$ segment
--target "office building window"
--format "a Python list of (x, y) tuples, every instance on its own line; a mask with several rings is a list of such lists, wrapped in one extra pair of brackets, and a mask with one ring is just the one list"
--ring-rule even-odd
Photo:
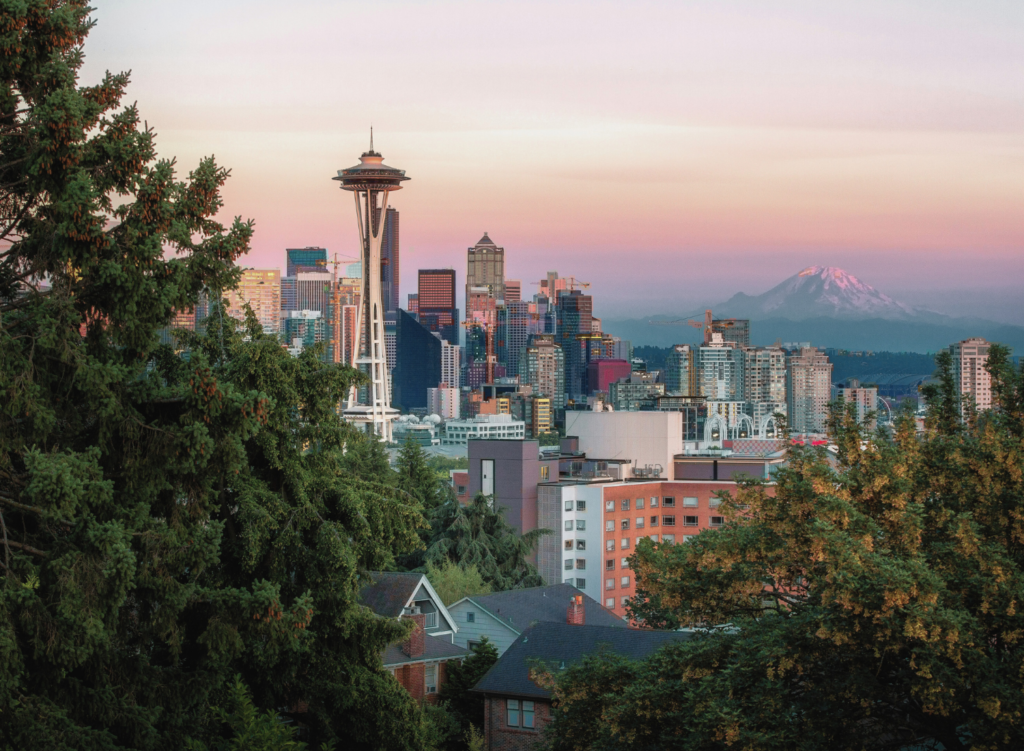
[(586, 560), (582, 558), (577, 558), (575, 564), (576, 569), (581, 570), (586, 569)]
[(572, 500), (566, 500), (564, 503), (564, 508), (566, 512), (571, 512), (573, 509), (573, 504)]
[(623, 499), (621, 502), (621, 510), (626, 511), (630, 510), (630, 503), (629, 499)]
[(658, 535), (654, 534), (653, 535), (649, 535), (649, 539), (650, 539), (654, 542), (658, 542)]
[(684, 521), (683, 526), (698, 526), (698, 516), (684, 516)]
[(576, 500), (576, 511), (586, 511), (586, 501), (582, 500)]
[(675, 501), (674, 497), (664, 497), (663, 502), (663, 506), (668, 507), (675, 507)]
[(683, 507), (698, 507), (698, 498), (694, 497), (683, 497)]
[(471, 623), (475, 623), (475, 613), (476, 612), (470, 611), (466, 613), (466, 622)]
[(709, 508), (718, 508), (721, 504), (721, 498), (717, 497), (711, 497), (709, 500)]
[(508, 699), (506, 701), (506, 725), (509, 727), (519, 727), (520, 721), (520, 700)]
[(575, 581), (575, 585), (577, 589), (581, 589), (581, 590), (586, 588), (586, 580), (582, 578), (577, 578)]
[(615, 566), (614, 563), (614, 559), (606, 559), (606, 570), (614, 570)]
[(586, 529), (585, 524), (585, 520), (576, 520), (576, 530), (578, 530), (582, 531)]
[(615, 524), (614, 520), (606, 520), (606, 532), (615, 532)]
[(564, 541), (564, 549), (569, 550), (573, 549), (573, 540), (569, 539), (568, 539)]
[(425, 693), (429, 694), (437, 692), (437, 664), (432, 664), (425, 666)]
[(605, 504), (605, 508), (607, 512), (613, 512), (615, 509), (615, 504), (613, 500), (608, 500)]
[(621, 607), (625, 609), (628, 605), (630, 597), (626, 596), (625, 596), (620, 598)]
[(606, 598), (605, 603), (605, 607), (609, 609), (614, 609), (615, 605), (615, 598), (611, 596), (610, 598)]
[(564, 564), (564, 568), (567, 570), (571, 570), (573, 567), (573, 560), (571, 559), (565, 559)]
[(715, 527), (719, 527), (723, 526), (724, 522), (724, 517), (720, 516), (710, 516), (710, 526)]
[(623, 549), (628, 549), (630, 546), (630, 539), (628, 538), (622, 538), (620, 542), (620, 548)]
[(608, 539), (610, 540), (606, 540), (606, 549), (607, 551), (611, 551), (615, 549), (615, 544), (614, 539)]
[(606, 590), (610, 590), (614, 589), (614, 578), (609, 578), (605, 580), (605, 582)]
[(650, 526), (653, 527), (657, 527), (659, 522), (659, 517), (657, 516), (651, 516), (650, 519)]
[(662, 518), (662, 526), (675, 526), (675, 515), (663, 515)]
[(549, 466), (543, 465), (540, 469), (540, 478), (542, 482), (548, 481), (549, 477)]
[(635, 508), (639, 510), (644, 508), (644, 498), (637, 498), (636, 500), (636, 504)]
[(629, 565), (629, 559), (627, 558), (622, 558), (621, 561), (621, 565), (620, 567), (624, 570), (629, 570), (630, 566)]
[(621, 578), (620, 582), (620, 586), (623, 588), (629, 588), (630, 578), (627, 576)]
[(624, 530), (629, 530), (630, 528), (630, 522), (628, 519), (625, 519), (621, 520), (621, 529)]
[(650, 500), (650, 508), (654, 508), (658, 507), (659, 503), (659, 498), (657, 497), (651, 497)]
[(684, 535), (682, 539), (684, 543), (688, 543), (693, 541), (692, 540), (696, 538), (696, 535)]
[(675, 538), (674, 534), (664, 534), (660, 537), (663, 543), (675, 543)]
[(566, 520), (564, 523), (564, 528), (566, 531), (570, 531), (573, 529), (573, 525), (572, 520)]
[(636, 523), (636, 529), (642, 529), (645, 525), (645, 521), (644, 517), (637, 517), (635, 521)]
[(585, 550), (586, 548), (586, 541), (584, 540), (576, 540), (576, 549), (579, 550)]

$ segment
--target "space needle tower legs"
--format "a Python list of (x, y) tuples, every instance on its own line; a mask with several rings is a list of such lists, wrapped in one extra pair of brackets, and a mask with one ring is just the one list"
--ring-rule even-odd
[(392, 422), (399, 412), (390, 406), (390, 381), (387, 365), (381, 280), (381, 262), (380, 251), (389, 192), (401, 189), (401, 182), (408, 180), (404, 172), (384, 165), (382, 156), (374, 151), (371, 132), (370, 150), (362, 154), (359, 165), (339, 171), (335, 180), (341, 181), (341, 189), (354, 192), (361, 251), (362, 273), (360, 308), (357, 318), (358, 346), (353, 348), (354, 364), (365, 371), (370, 381), (366, 389), (366, 404), (359, 404), (359, 390), (353, 386), (344, 413), (345, 420), (364, 425), (383, 441), (392, 442)]

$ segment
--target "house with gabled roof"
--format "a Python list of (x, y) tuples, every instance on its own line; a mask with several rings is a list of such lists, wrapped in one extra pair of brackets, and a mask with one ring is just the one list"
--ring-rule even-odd
[(417, 573), (393, 572), (368, 572), (366, 583), (360, 591), (360, 602), (380, 617), (413, 620), (413, 630), (405, 643), (388, 645), (383, 655), (383, 664), (415, 699), (434, 703), (446, 677), (448, 664), (452, 661), (459, 661), (469, 655), (469, 651), (454, 642), (459, 628), (425, 575)]
[(563, 584), (512, 590), (486, 595), (467, 597), (451, 605), (448, 610), (458, 625), (454, 643), (469, 649), (485, 636), (497, 648), (499, 656), (532, 624), (543, 622), (565, 622), (566, 608), (571, 599), (581, 595), (587, 615), (588, 623), (612, 628), (628, 628), (628, 623), (570, 584)]
[(646, 630), (589, 624), (591, 612), (585, 609), (583, 595), (578, 595), (563, 612), (561, 622), (538, 622), (525, 628), (519, 636), (472, 690), (485, 698), (485, 723), (484, 732), (486, 748), (507, 751), (532, 749), (540, 742), (543, 729), (551, 719), (551, 691), (535, 682), (530, 670), (545, 666), (554, 672), (564, 669), (586, 656), (604, 651), (635, 660), (645, 659), (666, 645), (694, 637), (692, 632)]

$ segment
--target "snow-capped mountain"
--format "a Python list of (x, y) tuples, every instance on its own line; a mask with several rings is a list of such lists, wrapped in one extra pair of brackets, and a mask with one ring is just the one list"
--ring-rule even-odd
[(777, 286), (758, 296), (751, 296), (740, 293), (715, 308), (715, 315), (746, 318), (782, 318), (797, 320), (819, 317), (847, 319), (862, 319), (877, 318), (899, 320), (931, 318), (936, 315), (910, 307), (893, 299), (840, 268), (812, 266), (787, 279)]

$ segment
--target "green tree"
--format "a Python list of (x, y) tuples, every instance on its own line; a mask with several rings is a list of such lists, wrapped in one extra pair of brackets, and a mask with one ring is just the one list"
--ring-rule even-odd
[(426, 563), (440, 566), (446, 559), (465, 567), (474, 566), (494, 592), (543, 585), (543, 580), (528, 559), (542, 534), (549, 534), (550, 530), (540, 529), (521, 534), (505, 519), (502, 508), (494, 506), (492, 498), (478, 494), (466, 507), (451, 497), (435, 511), (431, 519), (432, 529), (431, 543), (426, 552)]
[[(708, 627), (692, 641), (671, 646), (641, 665), (583, 663), (556, 679), (557, 712), (551, 735), (554, 749), (658, 747), (696, 749), (748, 748), (843, 749), (939, 748), (1004, 749), (1024, 745), (1024, 679), (1021, 674), (1024, 588), (1024, 425), (1022, 375), (1009, 366), (1006, 350), (994, 346), (990, 367), (998, 409), (962, 417), (948, 357), (937, 357), (939, 381), (929, 394), (929, 430), (919, 438), (909, 417), (901, 416), (893, 437), (863, 435), (850, 412), (835, 415), (830, 424), (838, 452), (833, 462), (823, 450), (795, 450), (773, 487), (752, 481), (722, 503), (729, 520), (723, 529), (703, 532), (687, 545), (641, 543), (632, 560), (643, 591), (656, 598), (663, 622)], [(651, 610), (638, 605), (633, 614), (650, 622)]]
[(479, 643), (473, 645), (471, 655), (458, 664), (449, 663), (446, 680), (441, 690), (440, 701), (459, 724), (462, 730), (459, 737), (460, 741), (475, 728), (484, 728), (484, 697), (470, 691), (498, 660), (497, 648), (484, 636)]
[(400, 488), (418, 500), (427, 515), (446, 499), (445, 484), (440, 481), (437, 474), (429, 465), (422, 447), (410, 435), (401, 447), (396, 464), (397, 483)]
[[(427, 743), (430, 722), (380, 663), (384, 647), (405, 635), (404, 625), (375, 617), (357, 603), (364, 569), (383, 568), (417, 545), (422, 515), (393, 485), (377, 441), (364, 439), (338, 418), (336, 407), (357, 374), (319, 361), (311, 351), (292, 359), (250, 314), (242, 325), (226, 316), (218, 298), (239, 279), (234, 261), (247, 250), (253, 224), (237, 219), (227, 228), (216, 221), (227, 173), (208, 158), (181, 181), (171, 160), (157, 160), (152, 131), (141, 129), (137, 109), (120, 105), (128, 76), (110, 74), (97, 86), (77, 86), (90, 11), (81, 0), (4, 0), (0, 38), (0, 236), (8, 243), (0, 253), (0, 662), (0, 747), (63, 749), (179, 749), (204, 721), (227, 679), (240, 673), (259, 711), (309, 704), (302, 717), (315, 743), (343, 736), (351, 748), (418, 748)], [(180, 333), (184, 357), (159, 344), (158, 332), (180, 311), (195, 308), (206, 289), (214, 301), (205, 333)]]
[(474, 565), (462, 566), (449, 559), (444, 559), (438, 564), (431, 563), (427, 565), (426, 574), (432, 586), (447, 607), (465, 597), (489, 594), (491, 589)]
[(185, 747), (189, 751), (304, 751), (307, 744), (294, 740), (295, 727), (283, 720), (274, 710), (259, 711), (255, 706), (250, 693), (238, 675), (235, 679), (228, 687), (227, 707), (214, 707), (212, 713), (214, 722), (224, 727), (208, 743), (201, 740), (189, 739)]

